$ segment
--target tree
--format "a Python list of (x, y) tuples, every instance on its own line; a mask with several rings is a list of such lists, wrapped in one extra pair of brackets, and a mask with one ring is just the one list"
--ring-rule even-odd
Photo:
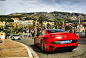
[(71, 30), (71, 25), (70, 27), (69, 25), (65, 27), (66, 32), (67, 30)]
[(48, 23), (47, 26), (50, 28), (48, 29), (52, 29), (51, 25)]
[(73, 27), (77, 27), (77, 24), (79, 24), (79, 22), (73, 22)]
[(41, 16), (40, 16), (38, 22), (39, 20), (39, 24), (41, 24), (41, 29), (43, 24), (44, 18)]
[(40, 25), (41, 24), (37, 23), (37, 30), (40, 31)]
[(11, 23), (11, 22), (6, 26), (9, 27), (13, 27), (14, 23)]
[(56, 18), (54, 21), (54, 23), (55, 29), (59, 28), (59, 27), (62, 23), (62, 22), (60, 18)]
[(35, 22), (33, 21), (32, 29), (34, 29), (35, 25)]

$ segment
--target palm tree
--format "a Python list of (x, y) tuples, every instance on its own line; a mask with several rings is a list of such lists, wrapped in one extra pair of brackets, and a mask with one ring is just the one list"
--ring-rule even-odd
[(44, 18), (41, 16), (40, 16), (38, 22), (39, 20), (39, 24), (41, 24), (41, 29), (43, 24)]
[(60, 18), (56, 18), (54, 21), (54, 22), (55, 29), (59, 29), (58, 28), (62, 23), (62, 22)]

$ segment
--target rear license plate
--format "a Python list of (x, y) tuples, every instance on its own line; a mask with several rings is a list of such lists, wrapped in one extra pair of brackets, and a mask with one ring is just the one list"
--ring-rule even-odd
[(61, 41), (61, 43), (71, 43), (71, 41), (69, 40), (65, 40), (67, 41)]

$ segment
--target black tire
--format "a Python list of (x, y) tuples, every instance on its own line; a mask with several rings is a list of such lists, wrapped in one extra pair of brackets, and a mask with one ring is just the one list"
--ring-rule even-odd
[(13, 36), (12, 39), (13, 40), (15, 40)]
[(35, 37), (34, 39), (34, 46), (36, 46)]
[(85, 38), (85, 36), (82, 37)]
[(45, 48), (44, 43), (45, 42), (41, 41), (41, 51), (44, 52), (45, 52)]
[(17, 39), (20, 40), (20, 38)]

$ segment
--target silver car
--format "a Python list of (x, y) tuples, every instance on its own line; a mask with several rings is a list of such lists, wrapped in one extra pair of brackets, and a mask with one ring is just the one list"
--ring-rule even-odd
[(21, 38), (21, 36), (19, 35), (13, 35), (12, 34), (11, 39), (16, 39), (20, 40)]
[(76, 32), (76, 35), (81, 38), (81, 37), (84, 38), (85, 36), (85, 32)]

